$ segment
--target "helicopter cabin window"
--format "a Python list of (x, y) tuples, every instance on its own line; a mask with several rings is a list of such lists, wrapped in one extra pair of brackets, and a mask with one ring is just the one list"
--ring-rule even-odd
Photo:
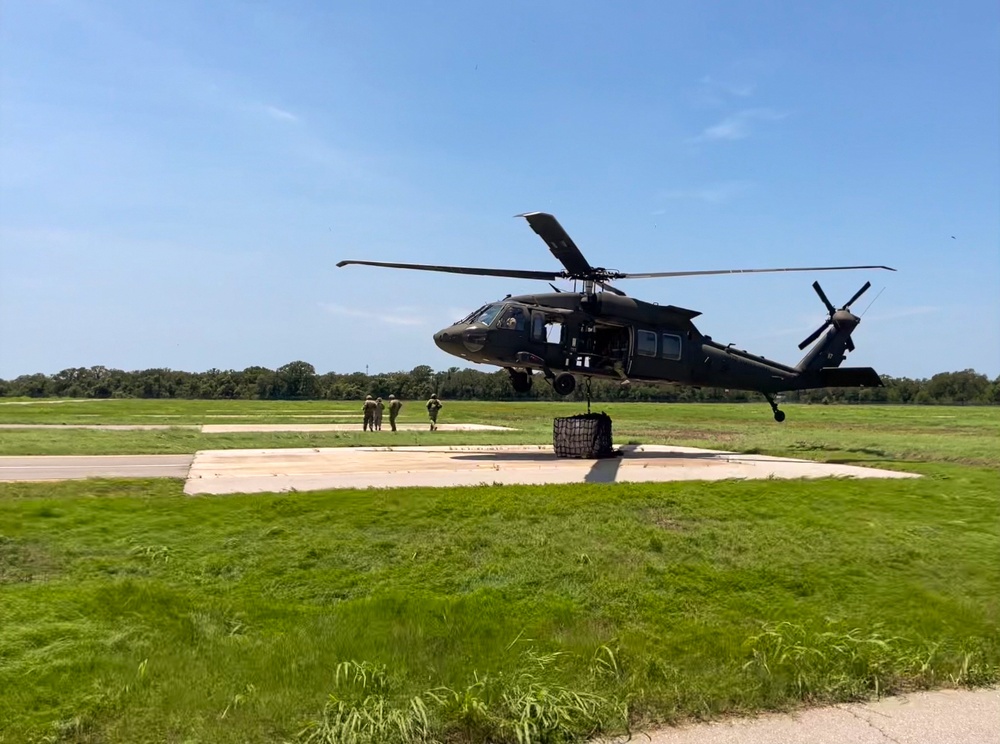
[(561, 316), (555, 315), (549, 315), (539, 312), (531, 312), (531, 340), (537, 342), (555, 344), (561, 344), (563, 328), (563, 320)]
[(656, 356), (656, 333), (644, 330), (637, 330), (637, 354), (641, 356)]
[(546, 334), (547, 342), (551, 344), (560, 344), (562, 340), (563, 323), (561, 319), (556, 320), (549, 320), (546, 324)]
[(681, 359), (681, 337), (671, 334), (662, 334), (662, 355), (664, 359), (677, 360)]
[(487, 326), (491, 325), (503, 308), (503, 305), (499, 304), (493, 304), (486, 307), (480, 312), (473, 317), (472, 322), (480, 323)]

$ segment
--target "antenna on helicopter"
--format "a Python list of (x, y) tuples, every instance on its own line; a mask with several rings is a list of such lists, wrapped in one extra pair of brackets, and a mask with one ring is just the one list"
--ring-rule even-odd
[(875, 302), (881, 295), (885, 290), (886, 287), (883, 287), (879, 292), (868, 305), (865, 309), (858, 317), (863, 317), (868, 311)]

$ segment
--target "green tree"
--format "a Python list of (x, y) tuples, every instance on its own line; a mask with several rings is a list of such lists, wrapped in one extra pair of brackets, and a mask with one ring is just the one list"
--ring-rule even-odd
[(318, 384), (315, 369), (311, 364), (302, 361), (294, 361), (279, 368), (276, 372), (276, 387), (278, 391), (278, 397), (289, 399), (312, 399), (317, 397)]
[(985, 375), (977, 373), (970, 368), (959, 372), (940, 373), (933, 376), (927, 385), (927, 393), (932, 400), (939, 403), (953, 403), (988, 402), (990, 395), (990, 382)]

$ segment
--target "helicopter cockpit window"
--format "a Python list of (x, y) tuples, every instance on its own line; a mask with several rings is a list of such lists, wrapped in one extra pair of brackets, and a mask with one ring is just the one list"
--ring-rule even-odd
[(526, 324), (526, 312), (522, 307), (514, 305), (510, 305), (505, 310), (497, 327), (508, 330), (524, 331)]
[(480, 323), (487, 326), (491, 325), (503, 308), (503, 304), (493, 304), (486, 307), (474, 316), (470, 322)]
[(482, 306), (466, 316), (457, 322), (456, 324), (460, 324), (471, 323), (475, 317), (479, 315), (481, 312), (487, 308), (487, 306)]
[(537, 312), (532, 314), (532, 329), (531, 334), (532, 340), (544, 342), (546, 340), (545, 317), (540, 313)]

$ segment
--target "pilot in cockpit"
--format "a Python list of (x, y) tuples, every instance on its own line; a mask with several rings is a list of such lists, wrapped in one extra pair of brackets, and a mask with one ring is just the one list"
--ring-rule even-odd
[(526, 314), (523, 308), (516, 306), (508, 306), (498, 327), (509, 330), (524, 331), (526, 324)]

